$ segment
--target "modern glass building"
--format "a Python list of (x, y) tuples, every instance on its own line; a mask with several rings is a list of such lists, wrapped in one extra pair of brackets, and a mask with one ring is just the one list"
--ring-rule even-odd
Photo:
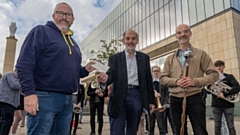
[[(151, 59), (151, 65), (158, 65), (163, 67), (163, 63), (166, 57), (174, 51), (179, 46), (174, 36), (176, 26), (183, 23), (190, 25), (193, 33), (191, 40), (192, 45), (198, 48), (205, 50), (211, 57), (213, 61), (221, 59), (221, 60), (225, 61), (226, 67), (225, 72), (233, 74), (239, 82), (240, 78), (239, 70), (240, 66), (240, 0), (123, 0), (92, 32), (88, 37), (81, 42), (80, 46), (83, 56), (83, 65), (87, 63), (89, 59), (96, 56), (90, 53), (92, 49), (101, 50), (101, 45), (100, 40), (110, 41), (112, 39), (121, 39), (124, 32), (129, 29), (135, 30), (139, 35), (139, 43), (137, 47), (137, 50), (147, 53)], [(207, 98), (207, 104), (209, 108), (211, 98)], [(240, 116), (240, 109), (236, 110), (236, 114)], [(123, 50), (124, 46), (118, 49)], [(240, 106), (238, 102), (235, 106)]]

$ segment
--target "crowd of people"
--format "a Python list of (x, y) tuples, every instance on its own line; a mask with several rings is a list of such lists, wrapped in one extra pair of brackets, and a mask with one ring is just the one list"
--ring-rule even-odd
[[(164, 135), (168, 134), (167, 121), (169, 121), (173, 135), (187, 135), (187, 117), (190, 120), (194, 135), (209, 135), (206, 126), (206, 109), (205, 102), (202, 97), (205, 86), (211, 90), (213, 84), (221, 82), (231, 87), (226, 91), (219, 91), (214, 94), (208, 91), (207, 93), (212, 94), (212, 101), (211, 105), (212, 109), (214, 124), (214, 131), (215, 135), (221, 135), (222, 120), (224, 117), (227, 125), (229, 135), (236, 135), (236, 131), (234, 125), (234, 103), (225, 100), (225, 98), (238, 93), (240, 89), (239, 84), (233, 75), (224, 73), (225, 63), (221, 60), (213, 62), (209, 55), (204, 51), (193, 46), (190, 42), (192, 34), (190, 27), (184, 23), (177, 26), (175, 36), (179, 44), (179, 48), (166, 58), (163, 69), (158, 66), (150, 67), (150, 59), (148, 55), (140, 51), (136, 51), (136, 47), (139, 41), (139, 37), (137, 32), (133, 30), (126, 30), (123, 34), (122, 42), (125, 46), (124, 50), (109, 57), (108, 64), (109, 68), (106, 73), (102, 72), (96, 72), (94, 81), (85, 89), (83, 85), (79, 84), (80, 80), (96, 69), (92, 66), (95, 62), (91, 61), (84, 66), (81, 65), (82, 59), (79, 47), (72, 37), (73, 33), (70, 28), (74, 20), (74, 16), (72, 8), (66, 3), (59, 3), (56, 6), (52, 15), (53, 21), (49, 21), (44, 25), (39, 25), (33, 28), (28, 34), (22, 46), (16, 65), (16, 70), (4, 74), (0, 82), (0, 135), (8, 135), (12, 126), (12, 135), (14, 135), (19, 124), (22, 118), (23, 111), (27, 112), (27, 135), (77, 135), (78, 123), (82, 123), (82, 113), (84, 109), (85, 92), (90, 98), (89, 102), (90, 108), (90, 135), (102, 135), (103, 123), (104, 98), (108, 97), (108, 111), (110, 127), (109, 131), (111, 135), (136, 135), (138, 131), (144, 128), (141, 120), (144, 116), (143, 111), (146, 115), (146, 128), (150, 135), (154, 135), (155, 121), (160, 135)], [(98, 129), (96, 134), (95, 125), (96, 109), (97, 115)], [(219, 81), (220, 76), (224, 77)], [(75, 123), (73, 131), (73, 123)]]

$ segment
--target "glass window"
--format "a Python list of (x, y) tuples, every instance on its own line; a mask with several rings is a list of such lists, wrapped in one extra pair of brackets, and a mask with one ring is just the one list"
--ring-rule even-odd
[(150, 10), (150, 14), (152, 14), (154, 11), (154, 0), (150, 0), (150, 8), (149, 6)]
[(196, 11), (196, 2), (194, 0), (190, 0), (189, 3), (189, 13), (190, 17), (189, 15), (190, 19), (190, 25), (192, 25), (196, 23), (197, 23), (197, 19), (196, 14), (197, 16)]
[(134, 14), (135, 12), (135, 25), (139, 23), (139, 13), (138, 15), (139, 11), (138, 13), (139, 7), (139, 6), (136, 2), (135, 5), (135, 9), (134, 7), (135, 11)]
[(143, 0), (141, 4), (141, 8), (142, 14), (139, 16), (143, 17), (141, 19), (143, 20), (146, 16), (146, 8), (145, 3), (146, 5), (145, 0)]
[(240, 4), (239, 0), (232, 0), (233, 7), (239, 11), (240, 11)]
[(182, 0), (182, 6), (183, 6), (182, 10), (182, 14), (183, 22), (184, 24), (188, 24), (189, 26), (189, 11), (190, 13), (188, 6), (188, 0)]
[(219, 13), (219, 12), (223, 11), (223, 1), (221, 0), (214, 0), (214, 6), (215, 14)]
[(157, 11), (157, 13), (156, 11), (154, 15), (155, 17), (155, 36), (156, 42), (160, 41), (160, 34), (159, 36), (160, 32), (160, 26), (159, 13), (161, 11)]
[(161, 8), (160, 11), (160, 40), (164, 39), (165, 37), (165, 33), (164, 20), (164, 15), (163, 8)]
[(157, 11), (159, 7), (159, 3), (158, 5), (159, 1), (160, 0), (154, 0), (154, 11)]
[(205, 13), (203, 0), (197, 0), (196, 3), (197, 1), (196, 5), (197, 3), (197, 16), (198, 22), (199, 22), (205, 19), (205, 15), (204, 11)]
[(176, 11), (175, 9), (176, 15), (176, 19), (177, 25), (182, 24), (183, 23), (182, 18), (182, 10), (181, 1), (179, 0), (175, 0), (176, 6)]
[(170, 35), (174, 34), (175, 33), (176, 25), (176, 21), (175, 10), (175, 6), (174, 5), (175, 1), (171, 1), (169, 7), (170, 5), (170, 11), (169, 9), (170, 13), (170, 26), (171, 30), (170, 31)]
[(171, 36), (170, 35), (170, 21), (169, 8), (169, 4), (166, 4), (164, 7), (164, 13), (165, 17), (164, 15), (165, 21), (165, 37)]
[(226, 9), (230, 8), (231, 4), (230, 6), (230, 0), (224, 0), (224, 9)]
[(147, 27), (146, 22), (146, 21), (145, 19), (142, 23), (142, 48), (139, 49), (145, 48), (147, 43), (146, 39), (147, 39), (146, 35), (147, 33), (146, 28), (147, 30), (146, 25)]
[(159, 8), (163, 8), (163, 0), (159, 0)]
[(139, 50), (143, 48), (142, 45), (143, 47), (143, 37), (142, 33), (143, 29), (142, 23), (139, 23), (139, 28), (138, 32), (139, 36), (139, 43), (138, 44), (139, 48), (138, 46)]
[(146, 11), (144, 12), (146, 12), (146, 16), (144, 17), (148, 17), (150, 13), (150, 1), (149, 0), (145, 0), (145, 7)]
[(207, 18), (211, 16), (214, 15), (213, 6), (213, 1), (211, 0), (205, 0), (204, 4), (205, 3), (206, 19)]
[(155, 39), (155, 32), (156, 30), (154, 26), (156, 25), (154, 25), (155, 23), (154, 19), (154, 15), (153, 13), (150, 17), (150, 21), (151, 31), (151, 38), (150, 36), (151, 40), (150, 45), (156, 42)]
[(149, 16), (146, 20), (146, 25), (145, 26), (147, 31), (146, 35), (146, 39), (147, 43), (146, 46), (149, 46), (151, 43), (151, 28), (150, 24), (151, 26), (150, 22), (150, 18)]

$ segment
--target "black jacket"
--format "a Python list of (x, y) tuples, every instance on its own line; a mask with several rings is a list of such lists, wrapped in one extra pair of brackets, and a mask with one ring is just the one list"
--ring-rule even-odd
[[(109, 58), (108, 66), (110, 67), (107, 72), (108, 76), (107, 84), (110, 85), (112, 82), (112, 90), (109, 99), (108, 110), (108, 114), (112, 117), (118, 117), (119, 114), (123, 106), (125, 98), (127, 93), (128, 87), (127, 68), (126, 61), (125, 50), (121, 52), (113, 55)], [(149, 104), (153, 104), (155, 103), (154, 98), (154, 93), (153, 89), (151, 72), (150, 65), (150, 61), (149, 56), (143, 53), (137, 51), (136, 53), (136, 57), (138, 73), (139, 89), (141, 96), (143, 107), (149, 111)]]
[[(232, 89), (226, 92), (223, 92), (224, 96), (227, 97), (229, 95), (235, 94), (239, 92), (240, 88), (239, 84), (235, 78), (232, 74), (228, 74), (224, 73), (223, 75), (226, 77), (221, 81), (225, 84), (226, 84), (232, 88)], [(234, 103), (231, 103), (223, 99), (219, 98), (216, 98), (218, 97), (212, 94), (212, 105), (211, 105), (212, 107), (221, 108), (229, 108), (234, 107)]]
[[(89, 85), (87, 93), (88, 96), (90, 96), (90, 104), (94, 104), (95, 102), (95, 97), (97, 94), (95, 92), (96, 88), (92, 88), (91, 85)], [(104, 97), (107, 97), (108, 93), (105, 88), (104, 92), (105, 90), (103, 97), (99, 97), (101, 103), (104, 104)]]

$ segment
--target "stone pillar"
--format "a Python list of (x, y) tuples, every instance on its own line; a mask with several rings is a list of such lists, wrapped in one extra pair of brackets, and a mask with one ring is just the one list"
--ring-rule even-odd
[(5, 55), (3, 69), (3, 74), (9, 71), (13, 71), (14, 67), (15, 56), (16, 48), (16, 44), (18, 40), (15, 37), (15, 33), (17, 29), (16, 24), (15, 22), (11, 22), (10, 27), (9, 25), (10, 36), (5, 39), (7, 39), (6, 46)]
[(13, 36), (8, 37), (5, 39), (7, 39), (6, 46), (5, 54), (4, 63), (3, 70), (3, 74), (9, 71), (13, 71), (14, 67), (15, 56), (16, 48), (16, 44), (18, 40)]

